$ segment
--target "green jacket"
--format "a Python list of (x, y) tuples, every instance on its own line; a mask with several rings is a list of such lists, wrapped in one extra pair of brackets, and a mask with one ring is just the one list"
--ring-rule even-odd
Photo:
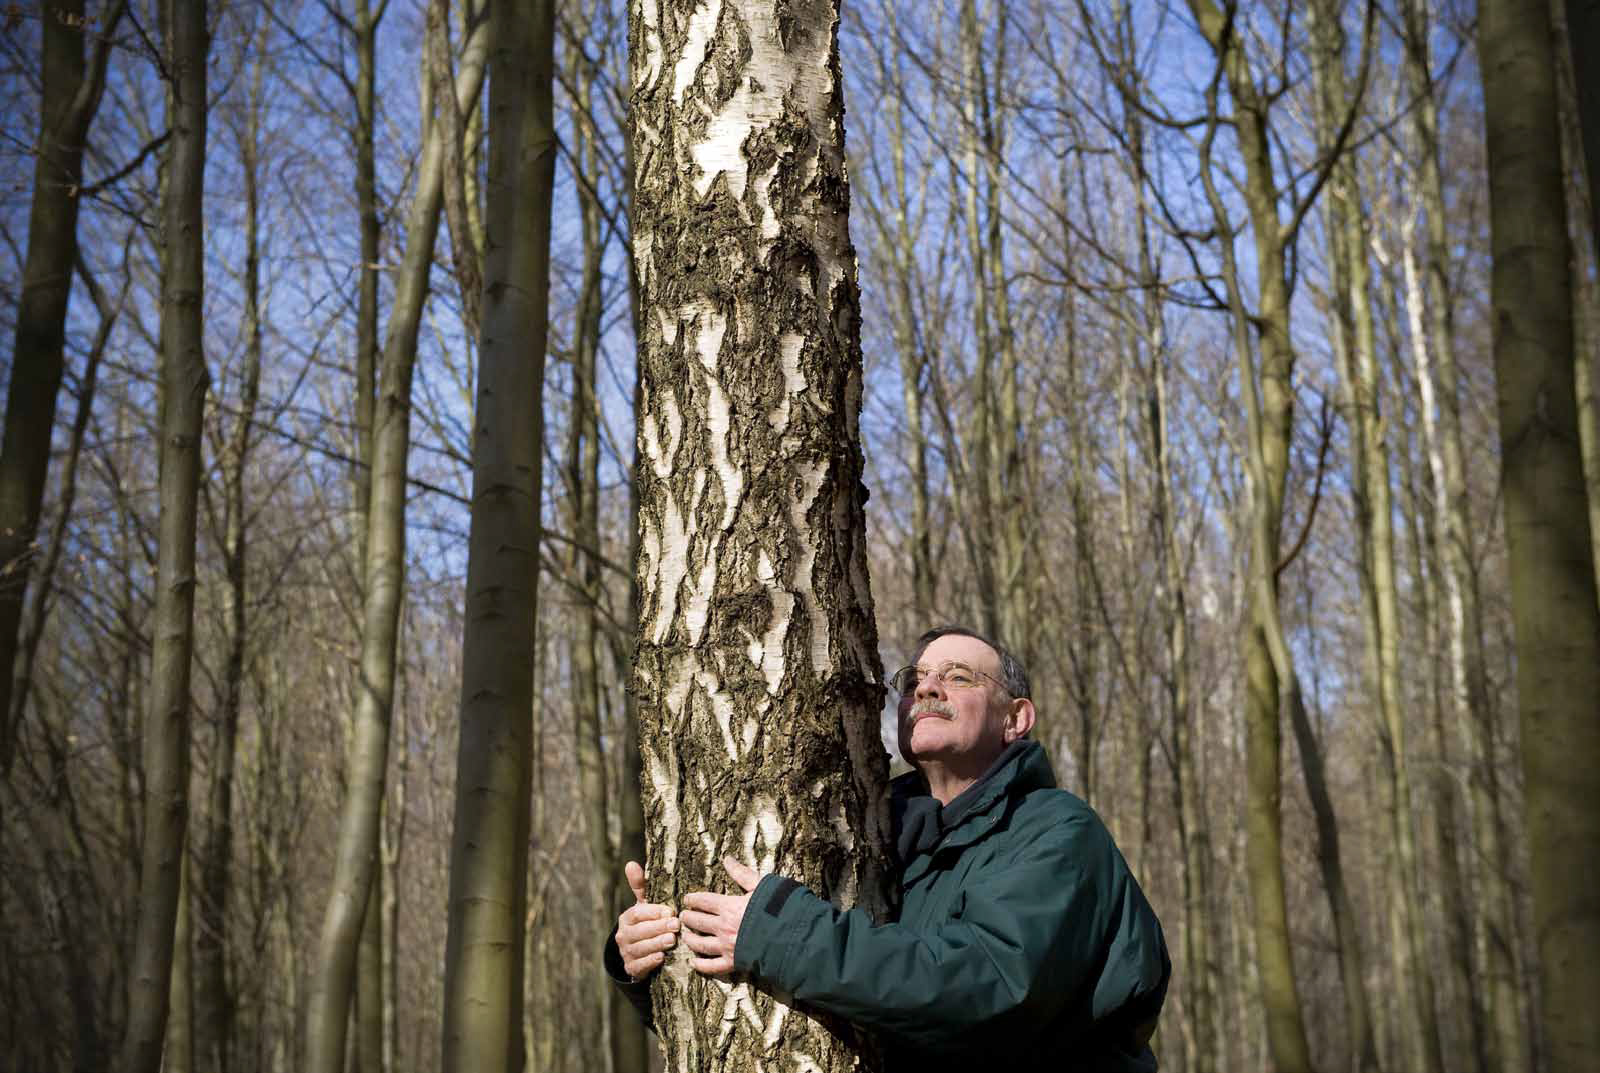
[(900, 913), (897, 922), (876, 925), (863, 910), (842, 911), (790, 879), (770, 874), (759, 883), (746, 909), (735, 950), (735, 968), (801, 1004), (838, 1015), (880, 1037), (890, 1071), (934, 1072), (945, 1068), (971, 1073), (973, 1062), (998, 1062), (1008, 1070), (1154, 1071), (1157, 1061), (1146, 1043), (1165, 996), (1171, 967), (1159, 922), (1102, 822), (1082, 800), (1058, 788), (1042, 747), (1028, 741), (1014, 743), (981, 781), (941, 810), (916, 773), (894, 780), (895, 820), (902, 864)]

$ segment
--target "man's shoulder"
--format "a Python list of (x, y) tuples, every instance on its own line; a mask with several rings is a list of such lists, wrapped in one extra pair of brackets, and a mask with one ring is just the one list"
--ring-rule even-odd
[(1009, 832), (1012, 845), (1038, 850), (1054, 850), (1081, 860), (1085, 856), (1105, 857), (1109, 865), (1120, 858), (1112, 834), (1097, 812), (1081, 798), (1067, 790), (1052, 787), (1032, 790), (1017, 800), (1010, 818)]

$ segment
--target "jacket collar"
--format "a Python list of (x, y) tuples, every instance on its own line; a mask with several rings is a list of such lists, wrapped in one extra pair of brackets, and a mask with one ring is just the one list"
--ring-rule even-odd
[[(914, 771), (896, 778), (891, 785), (891, 813), (898, 859), (907, 872), (919, 857), (931, 857), (933, 850), (967, 845), (986, 835), (1006, 811), (996, 806), (1011, 797), (1019, 797), (1035, 789), (1055, 787), (1055, 778), (1045, 752), (1037, 742), (1026, 739), (1011, 743), (974, 784), (943, 807), (932, 797), (922, 773)], [(915, 878), (907, 873), (906, 881)]]

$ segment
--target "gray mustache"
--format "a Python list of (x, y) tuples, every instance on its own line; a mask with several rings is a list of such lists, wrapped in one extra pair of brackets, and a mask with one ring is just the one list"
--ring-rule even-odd
[(956, 714), (952, 707), (944, 703), (935, 701), (927, 701), (914, 706), (910, 714), (913, 720), (920, 716), (928, 714), (936, 714), (948, 718), (953, 718)]

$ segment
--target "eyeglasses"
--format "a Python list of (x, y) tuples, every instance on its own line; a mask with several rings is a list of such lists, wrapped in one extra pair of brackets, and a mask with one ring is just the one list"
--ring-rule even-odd
[(935, 668), (907, 666), (894, 673), (887, 682), (902, 697), (912, 695), (926, 676), (934, 674), (949, 690), (964, 690), (978, 687), (981, 679), (987, 679), (1009, 695), (1009, 691), (1003, 682), (991, 675), (977, 671), (962, 662), (948, 661)]

